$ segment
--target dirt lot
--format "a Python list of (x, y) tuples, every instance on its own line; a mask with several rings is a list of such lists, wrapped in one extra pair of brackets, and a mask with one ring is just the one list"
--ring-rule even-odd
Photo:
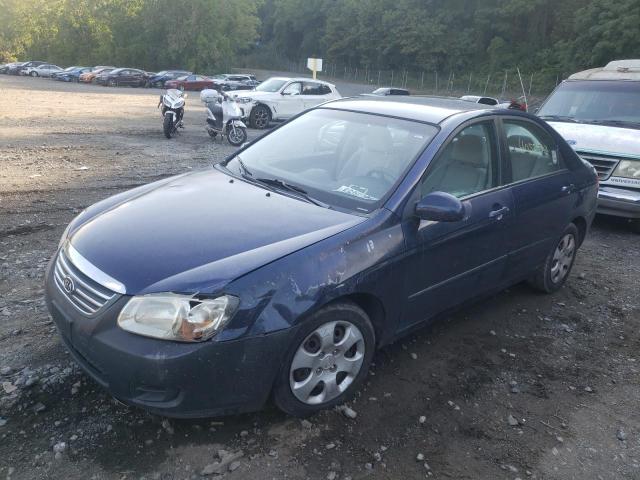
[(353, 420), (339, 411), (326, 411), (304, 422), (288, 418), (271, 407), (259, 413), (228, 418), (171, 422), (118, 404), (76, 368), (60, 342), (43, 303), (43, 272), (67, 223), (86, 206), (122, 190), (191, 169), (204, 168), (232, 151), (228, 145), (210, 141), (202, 126), (204, 114), (194, 93), (187, 101), (186, 130), (170, 142), (162, 136), (156, 91), (63, 84), (46, 80), (0, 76), (0, 89), (6, 98), (0, 105), (0, 476), (15, 479), (200, 479), (204, 469), (232, 453), (239, 458), (225, 479), (395, 479), (399, 478), (494, 479), (640, 479), (640, 237), (627, 231), (621, 222), (599, 218), (580, 253), (568, 286), (554, 296), (542, 296), (521, 285), (434, 325), (377, 354), (368, 384), (350, 407), (358, 414)]

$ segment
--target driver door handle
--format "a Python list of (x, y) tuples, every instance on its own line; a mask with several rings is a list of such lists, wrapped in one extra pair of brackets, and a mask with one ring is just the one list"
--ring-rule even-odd
[(494, 219), (498, 221), (502, 220), (505, 214), (509, 213), (510, 209), (508, 207), (504, 206), (503, 207), (493, 210), (489, 213), (489, 218)]
[(570, 185), (566, 185), (561, 188), (561, 192), (565, 194), (570, 194), (574, 192), (575, 190), (575, 185), (573, 184), (568, 184)]

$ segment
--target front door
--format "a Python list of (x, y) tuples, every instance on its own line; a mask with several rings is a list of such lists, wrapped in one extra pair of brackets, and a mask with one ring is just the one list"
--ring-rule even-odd
[(304, 110), (304, 102), (302, 96), (302, 82), (292, 82), (285, 87), (282, 91), (281, 97), (276, 106), (278, 118), (288, 118), (296, 115)]
[(501, 166), (496, 120), (488, 119), (464, 125), (452, 136), (429, 166), (419, 186), (418, 198), (437, 191), (449, 193), (461, 199), (466, 208), (466, 218), (457, 222), (435, 222), (409, 218), (403, 225), (408, 251), (405, 261), (407, 310), (400, 328), (407, 328), (476, 296), (481, 295), (495, 288), (503, 281), (508, 255), (508, 236), (513, 223), (513, 201), (510, 189), (501, 186)]

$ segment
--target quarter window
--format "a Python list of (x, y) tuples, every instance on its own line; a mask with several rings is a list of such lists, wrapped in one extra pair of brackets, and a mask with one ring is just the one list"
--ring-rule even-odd
[(531, 123), (513, 120), (505, 120), (503, 124), (508, 148), (508, 158), (511, 166), (512, 180), (516, 182), (545, 175), (561, 169), (562, 167), (555, 143), (547, 133), (539, 127)]
[(471, 125), (459, 132), (440, 154), (421, 183), (421, 193), (423, 197), (430, 193), (438, 191), (445, 192), (460, 198), (496, 187), (498, 183), (498, 164), (494, 122), (483, 122)]

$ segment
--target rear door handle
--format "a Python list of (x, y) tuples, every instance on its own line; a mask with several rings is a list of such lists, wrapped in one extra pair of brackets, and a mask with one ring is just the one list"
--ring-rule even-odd
[(571, 185), (566, 185), (561, 188), (561, 192), (565, 194), (570, 194), (574, 192), (575, 190), (575, 185), (573, 184), (569, 184)]
[(498, 221), (502, 220), (505, 214), (509, 213), (510, 209), (508, 207), (504, 206), (495, 210), (493, 210), (489, 213), (489, 217)]

